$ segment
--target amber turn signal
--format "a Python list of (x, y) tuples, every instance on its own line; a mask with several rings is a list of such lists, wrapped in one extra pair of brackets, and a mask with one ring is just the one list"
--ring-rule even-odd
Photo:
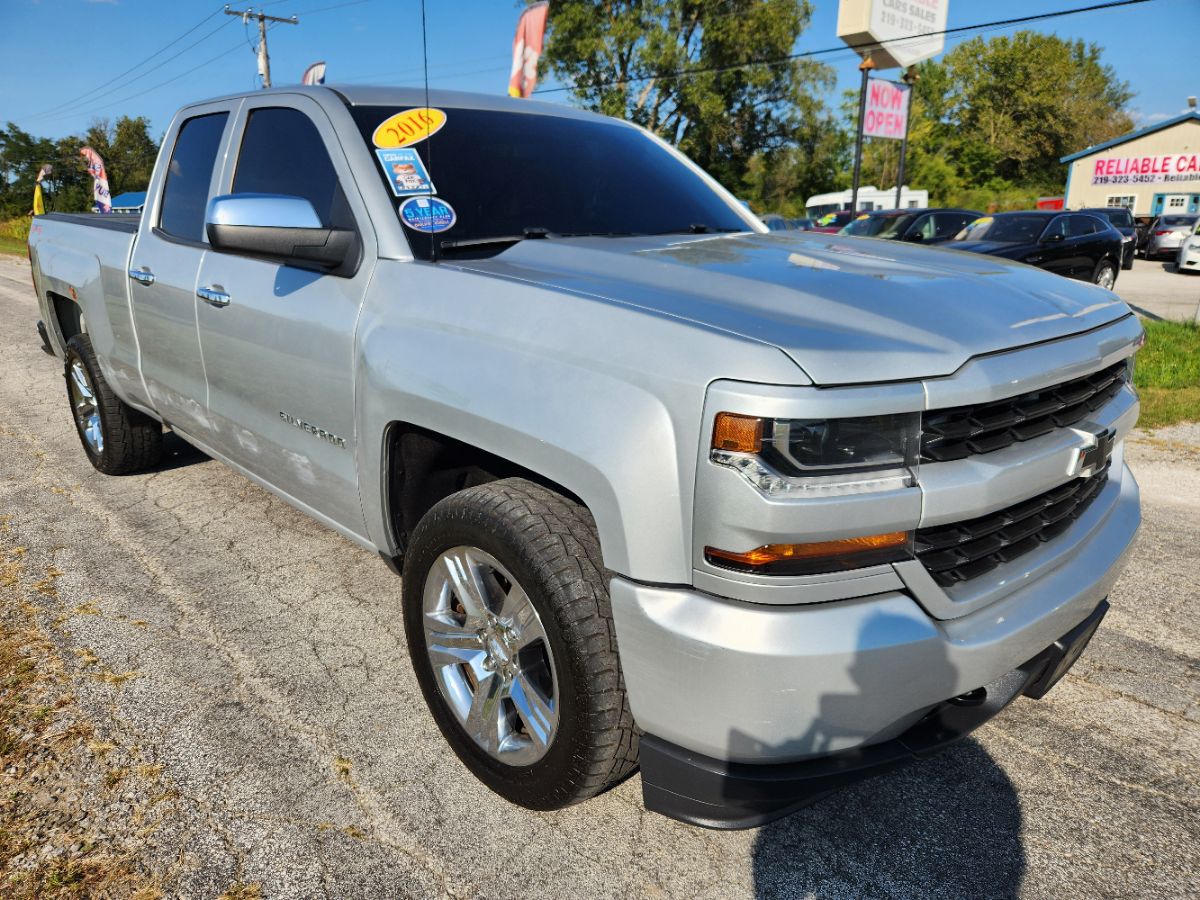
[(705, 555), (711, 563), (743, 571), (764, 574), (813, 574), (886, 562), (907, 558), (911, 536), (910, 532), (901, 531), (883, 534), (809, 543), (791, 544), (770, 544), (745, 552), (734, 552), (706, 546)]
[(756, 453), (761, 451), (764, 423), (760, 418), (725, 412), (720, 412), (715, 419), (712, 443), (712, 448), (733, 452)]

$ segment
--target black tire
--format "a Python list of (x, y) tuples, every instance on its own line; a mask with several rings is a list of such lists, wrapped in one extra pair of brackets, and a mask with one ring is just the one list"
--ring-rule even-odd
[(99, 416), (99, 428), (103, 445), (98, 449), (90, 444), (83, 425), (72, 402), (72, 415), (81, 444), (93, 466), (103, 474), (118, 475), (135, 473), (152, 467), (160, 461), (163, 451), (163, 430), (159, 422), (126, 404), (115, 395), (105, 379), (97, 363), (95, 354), (87, 335), (81, 333), (71, 338), (66, 345), (64, 375), (68, 383), (68, 400), (72, 397), (72, 368), (77, 361), (85, 370), (94, 398), (95, 409)]
[(1128, 252), (1130, 253), (1124, 254), (1123, 253), (1121, 269), (1127, 271), (1132, 269), (1134, 265), (1134, 259), (1135, 255), (1133, 251)]
[(1093, 284), (1100, 284), (1103, 279), (1104, 274), (1107, 270), (1111, 272), (1112, 280), (1112, 287), (1115, 288), (1118, 273), (1118, 269), (1112, 260), (1105, 258), (1099, 261), (1093, 273), (1092, 280)]
[[(627, 699), (618, 657), (608, 587), (609, 574), (603, 567), (594, 522), (586, 507), (524, 479), (511, 478), (465, 489), (439, 502), (419, 521), (406, 554), (403, 573), (403, 603), (407, 642), (417, 678), (434, 719), (456, 755), (481, 782), (511, 802), (530, 809), (557, 809), (588, 799), (626, 777), (637, 766), (638, 738)], [(540, 617), (553, 652), (559, 716), (558, 727), (543, 757), (529, 765), (511, 766), (491, 756), (468, 735), (443, 696), (427, 651), (423, 620), (423, 593), (432, 566), (442, 553), (462, 545), (481, 549), (501, 563), (523, 588)]]

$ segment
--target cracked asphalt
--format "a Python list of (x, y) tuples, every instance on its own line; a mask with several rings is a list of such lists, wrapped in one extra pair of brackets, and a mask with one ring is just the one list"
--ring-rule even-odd
[(91, 470), (72, 430), (59, 363), (41, 351), (34, 329), (37, 311), (25, 260), (0, 256), (0, 508), (31, 572), (57, 569), (54, 594), (36, 598), (48, 632), (76, 679), (76, 692), (100, 734), (160, 766), (173, 812), (134, 848), (145, 865), (162, 875), (167, 896), (216, 897), (232, 883), (260, 883), (263, 897), (916, 897), (1196, 897), (1200, 881), (1200, 427), (1186, 426), (1138, 436), (1129, 451), (1143, 490), (1145, 526), (1128, 572), (1114, 591), (1112, 610), (1081, 664), (1043, 702), (1021, 700), (971, 739), (932, 760), (847, 790), (777, 824), (756, 831), (720, 833), (685, 826), (643, 811), (637, 776), (589, 803), (551, 814), (513, 808), (475, 782), (449, 752), (425, 709), (403, 646), (397, 579), (375, 558), (169, 435), (170, 460), (151, 474), (110, 479)]

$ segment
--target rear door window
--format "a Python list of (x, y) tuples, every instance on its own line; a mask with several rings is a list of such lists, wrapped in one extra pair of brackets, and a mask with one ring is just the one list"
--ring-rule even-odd
[(956, 234), (977, 217), (973, 214), (943, 212), (933, 214), (934, 226), (934, 237), (939, 239), (951, 237)]
[(300, 197), (310, 201), (323, 226), (354, 230), (354, 221), (332, 161), (317, 128), (305, 113), (293, 108), (264, 107), (251, 110), (242, 141), (231, 193), (260, 193)]
[(200, 242), (205, 240), (205, 213), (213, 171), (228, 113), (222, 112), (190, 118), (182, 124), (169, 162), (164, 186), (159, 223), (159, 228), (168, 235), (185, 240)]
[(1078, 237), (1090, 235), (1095, 233), (1101, 229), (1101, 224), (1098, 220), (1091, 216), (1083, 215), (1073, 215), (1069, 217), (1068, 232), (1068, 237)]

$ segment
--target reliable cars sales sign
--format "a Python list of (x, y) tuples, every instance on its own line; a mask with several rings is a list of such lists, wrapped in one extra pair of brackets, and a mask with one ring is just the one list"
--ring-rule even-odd
[(905, 68), (943, 52), (949, 0), (840, 0), (837, 31), (840, 38), (865, 57), (869, 55), (876, 69)]
[(1102, 156), (1095, 158), (1091, 185), (1191, 182), (1200, 181), (1200, 154), (1194, 153), (1133, 157)]

